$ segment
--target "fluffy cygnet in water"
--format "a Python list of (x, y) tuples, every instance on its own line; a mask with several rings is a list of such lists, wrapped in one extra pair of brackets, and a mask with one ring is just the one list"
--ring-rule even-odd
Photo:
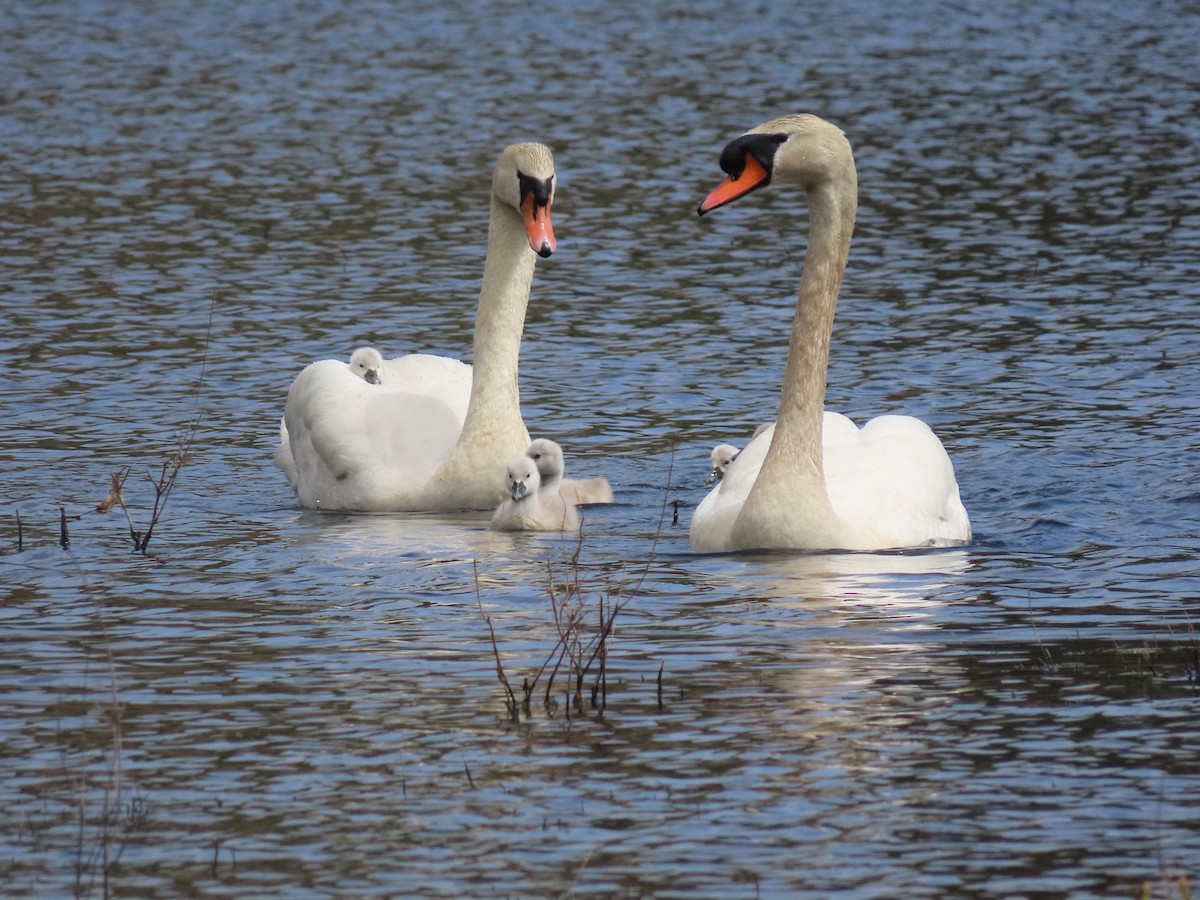
[(490, 527), (494, 530), (521, 531), (574, 531), (580, 528), (580, 517), (575, 505), (564, 499), (556, 485), (547, 485), (542, 479), (537, 462), (527, 455), (511, 459), (506, 468), (506, 482), (509, 498), (502, 501), (494, 513)]
[(542, 480), (543, 488), (551, 488), (559, 491), (566, 501), (576, 505), (613, 503), (613, 491), (607, 479), (601, 476), (584, 479), (567, 479), (563, 477), (565, 469), (564, 455), (560, 445), (550, 439), (538, 439), (531, 442), (525, 454), (536, 462)]

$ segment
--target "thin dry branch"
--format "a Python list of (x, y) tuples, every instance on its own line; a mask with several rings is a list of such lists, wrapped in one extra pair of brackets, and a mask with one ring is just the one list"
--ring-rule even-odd
[(505, 672), (500, 658), (494, 629), (490, 617), (483, 611), (479, 581), (477, 560), (472, 560), (477, 605), (489, 630), (491, 642), (496, 664), (497, 675), (506, 693), (506, 705), (512, 718), (516, 718), (518, 714), (518, 706), (516, 698)]
[(184, 428), (177, 436), (177, 449), (161, 466), (157, 474), (148, 470), (145, 475), (154, 488), (155, 496), (150, 512), (149, 522), (144, 531), (138, 531), (123, 495), (123, 488), (130, 471), (130, 466), (112, 474), (109, 492), (96, 508), (96, 512), (105, 513), (117, 505), (121, 508), (126, 518), (135, 552), (146, 554), (150, 540), (165, 511), (167, 502), (181, 470), (191, 458), (201, 421), (200, 405), (203, 395), (202, 388), (206, 375), (216, 301), (215, 293), (210, 301), (200, 369), (193, 395), (193, 412)]

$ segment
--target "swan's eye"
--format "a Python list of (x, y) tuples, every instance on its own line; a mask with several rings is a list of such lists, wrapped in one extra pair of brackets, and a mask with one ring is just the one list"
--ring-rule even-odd
[(775, 153), (780, 145), (788, 140), (789, 134), (750, 134), (741, 136), (728, 144), (722, 151), (719, 163), (722, 170), (734, 180), (740, 177), (745, 168), (747, 155), (753, 155), (767, 172), (771, 172)]
[(553, 189), (554, 175), (544, 179), (538, 179), (518, 171), (518, 178), (520, 197), (522, 203), (529, 194), (533, 194), (535, 206), (542, 207), (548, 206)]

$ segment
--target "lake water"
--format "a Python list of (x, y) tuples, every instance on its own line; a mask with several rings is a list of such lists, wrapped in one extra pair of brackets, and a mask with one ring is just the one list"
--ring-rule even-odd
[[(1180, 896), (1177, 877), (1200, 878), (1200, 558), (1200, 108), (1194, 4), (849, 2), (843, 4), (603, 3), (126, 3), (83, 0), (10, 9), (0, 37), (0, 364), (4, 372), (0, 553), (0, 894), (7, 896), (552, 896), (962, 898)], [(522, 351), (522, 407), (531, 432), (563, 443), (573, 475), (607, 474), (619, 502), (587, 510), (583, 539), (487, 533), (485, 515), (346, 516), (302, 511), (270, 460), (288, 384), (303, 365), (362, 345), (467, 355), (482, 263), (491, 165), (508, 142), (544, 139), (557, 154), (556, 255), (538, 265)], [(774, 413), (807, 222), (799, 194), (771, 190), (698, 220), (724, 143), (769, 116), (816, 112), (848, 131), (860, 171), (861, 208), (834, 336), (827, 405), (858, 420), (897, 410), (929, 421), (949, 448), (977, 535), (969, 546), (934, 553), (692, 555), (686, 535), (714, 443), (744, 439)], [(585, 616), (574, 630), (583, 649), (615, 611), (603, 695), (592, 696), (599, 657), (573, 709), (565, 673), (541, 676), (527, 711), (509, 717), (495, 655), (516, 691), (559, 653), (553, 605)], [(150, 523), (153, 485), (195, 421), (194, 443), (144, 555), (135, 553), (122, 512), (96, 513), (114, 472), (131, 468), (125, 494), (136, 531)]]

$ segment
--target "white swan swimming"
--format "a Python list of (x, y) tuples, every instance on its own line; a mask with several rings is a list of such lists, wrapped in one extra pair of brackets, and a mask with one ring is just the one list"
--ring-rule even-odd
[(352, 373), (371, 384), (381, 384), (380, 374), (384, 361), (381, 353), (373, 347), (362, 347), (355, 350), (350, 357), (349, 364)]
[(613, 492), (607, 478), (600, 476), (583, 479), (564, 479), (565, 465), (564, 455), (560, 445), (550, 439), (536, 439), (530, 443), (525, 454), (536, 462), (544, 489), (553, 489), (559, 491), (568, 502), (578, 505), (597, 504), (613, 503)]
[[(556, 479), (551, 482), (544, 481), (539, 470), (539, 463), (526, 454), (513, 458), (507, 465), (505, 482), (509, 495), (496, 509), (490, 526), (493, 530), (508, 531), (578, 531), (582, 520), (575, 505), (566, 500), (559, 492)], [(561, 478), (561, 468), (557, 476)]]
[(708, 486), (722, 479), (729, 466), (737, 457), (741, 451), (736, 446), (726, 443), (715, 446), (710, 455), (711, 471), (704, 481)]
[(284, 470), (303, 507), (359, 511), (491, 509), (502, 499), (506, 462), (525, 449), (530, 439), (521, 416), (517, 379), (520, 344), (536, 257), (548, 257), (557, 247), (549, 215), (556, 185), (551, 150), (540, 143), (519, 143), (504, 149), (493, 172), (486, 260), (476, 320), (473, 367), (456, 360), (422, 353), (386, 360), (379, 371), (380, 385), (370, 385), (337, 359), (311, 363), (297, 376), (289, 392), (276, 462)]
[(837, 297), (846, 265), (857, 206), (857, 178), (851, 148), (840, 129), (813, 115), (788, 115), (761, 124), (724, 147), (719, 164), (729, 177), (698, 206), (701, 215), (768, 184), (794, 185), (808, 192), (810, 230), (776, 423), (752, 440), (695, 510), (690, 532), (693, 551), (710, 552), (764, 548), (869, 550), (952, 544), (970, 540), (971, 530), (949, 457), (928, 425), (912, 417), (889, 415), (871, 420), (860, 429), (843, 415), (823, 411), (828, 354)]

